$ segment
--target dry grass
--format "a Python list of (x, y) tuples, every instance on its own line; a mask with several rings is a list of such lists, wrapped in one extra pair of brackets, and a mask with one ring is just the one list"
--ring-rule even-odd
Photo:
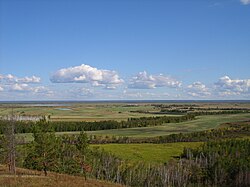
[(7, 167), (0, 165), (0, 186), (3, 187), (57, 187), (109, 187), (122, 187), (121, 185), (115, 184), (110, 183), (105, 181), (101, 181), (90, 179), (85, 180), (83, 177), (66, 175), (65, 174), (61, 174), (50, 172), (49, 171), (48, 176), (44, 176), (43, 172), (25, 169), (19, 168), (18, 167), (16, 176), (12, 175), (11, 176), (8, 172)]

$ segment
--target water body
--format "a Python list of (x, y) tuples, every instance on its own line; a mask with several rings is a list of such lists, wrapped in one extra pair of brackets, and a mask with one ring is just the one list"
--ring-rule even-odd
[(20, 104), (23, 106), (38, 107), (47, 107), (62, 106), (71, 106), (71, 104), (62, 104), (64, 103), (60, 104), (61, 103), (49, 104), (38, 103), (36, 104)]
[(56, 110), (67, 111), (71, 111), (73, 109), (67, 108), (55, 108)]

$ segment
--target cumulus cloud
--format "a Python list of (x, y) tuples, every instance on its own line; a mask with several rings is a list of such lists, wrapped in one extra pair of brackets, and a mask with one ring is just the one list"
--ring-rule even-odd
[(53, 91), (52, 91), (48, 88), (44, 86), (31, 86), (27, 84), (22, 84), (16, 83), (14, 84), (9, 86), (9, 91), (11, 92), (33, 94), (38, 95), (42, 95), (49, 96), (53, 94)]
[(250, 4), (250, 0), (240, 0), (240, 1), (243, 5), (247, 5)]
[(123, 80), (119, 78), (119, 76), (116, 71), (98, 69), (90, 66), (88, 65), (83, 64), (79, 66), (78, 66), (61, 69), (54, 73), (50, 78), (51, 82), (56, 83), (89, 83), (93, 86), (103, 86), (108, 89), (112, 89), (116, 88), (116, 86), (124, 82), (123, 81)]
[(21, 78), (17, 81), (19, 82), (26, 83), (40, 83), (41, 79), (40, 77), (32, 76), (33, 77), (27, 77)]
[[(0, 91), (3, 91), (4, 89), (0, 83)], [(3, 79), (3, 77), (0, 73), (0, 82), (1, 84), (1, 80)]]
[(205, 86), (207, 85), (205, 85), (198, 81), (199, 82), (195, 82), (190, 85), (187, 86), (188, 90), (188, 94), (194, 97), (203, 97), (210, 96), (211, 94), (211, 93), (207, 87)]
[(0, 76), (0, 79), (5, 80), (5, 82), (10, 83), (40, 83), (41, 79), (40, 77), (33, 76), (29, 77), (25, 76), (27, 77), (19, 78), (13, 75), (9, 74), (4, 76), (2, 74), (2, 79)]
[(39, 86), (37, 87), (33, 87), (31, 88), (31, 92), (34, 94), (38, 94), (47, 95), (48, 96), (53, 95), (54, 92), (52, 91), (48, 88), (44, 86)]
[(20, 94), (28, 94), (29, 96), (32, 95), (38, 95), (49, 96), (53, 94), (53, 92), (48, 88), (44, 86), (34, 86), (35, 83), (36, 85), (41, 82), (41, 78), (36, 76), (32, 76), (28, 77), (29, 76), (22, 77), (18, 77), (11, 74), (6, 74), (8, 75), (0, 75), (0, 83), (1, 81), (0, 87), (0, 91), (3, 91), (7, 93), (8, 95), (8, 92), (11, 92), (11, 95)]
[(215, 83), (216, 90), (219, 92), (220, 95), (235, 95), (246, 94), (250, 92), (250, 79), (231, 79), (230, 77), (226, 76), (222, 77)]
[(18, 83), (11, 85), (10, 87), (10, 91), (29, 91), (30, 89), (28, 85), (29, 84), (16, 84)]
[(159, 87), (169, 87), (176, 88), (181, 86), (181, 82), (178, 81), (169, 77), (162, 75), (163, 74), (157, 75), (148, 75), (146, 71), (142, 72), (139, 72), (136, 76), (131, 79), (129, 84), (128, 87), (128, 88), (141, 89), (153, 89)]

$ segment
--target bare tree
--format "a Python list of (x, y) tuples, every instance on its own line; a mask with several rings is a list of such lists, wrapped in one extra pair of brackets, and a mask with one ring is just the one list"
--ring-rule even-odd
[(15, 126), (17, 118), (14, 115), (13, 108), (12, 106), (12, 110), (11, 115), (7, 117), (6, 121), (6, 125), (4, 133), (5, 141), (6, 141), (5, 146), (6, 158), (7, 164), (9, 168), (9, 172), (13, 174), (16, 174), (16, 147), (15, 130)]

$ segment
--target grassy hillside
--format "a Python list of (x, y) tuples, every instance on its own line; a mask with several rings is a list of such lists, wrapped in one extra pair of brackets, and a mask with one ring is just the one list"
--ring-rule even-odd
[(51, 172), (48, 173), (48, 176), (45, 177), (42, 172), (25, 169), (18, 168), (16, 177), (15, 177), (7, 172), (7, 167), (0, 165), (0, 186), (3, 187), (39, 187), (43, 186), (50, 187), (70, 187), (68, 186), (75, 187), (122, 187), (122, 185), (114, 184), (109, 182), (90, 179), (84, 180), (84, 177), (72, 176), (63, 174), (59, 174)]

